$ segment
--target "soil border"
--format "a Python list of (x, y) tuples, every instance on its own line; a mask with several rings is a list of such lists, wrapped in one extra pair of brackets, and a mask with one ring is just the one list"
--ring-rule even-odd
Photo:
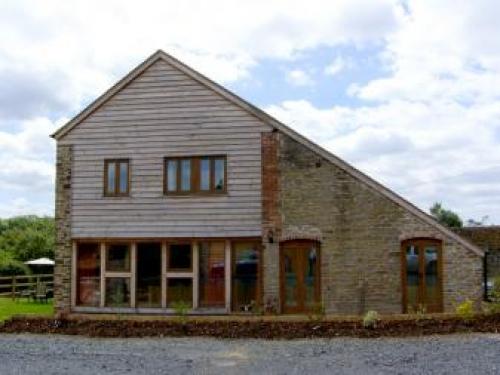
[(438, 316), (412, 318), (404, 317), (387, 318), (379, 320), (374, 328), (364, 328), (361, 318), (312, 319), (290, 320), (278, 317), (271, 319), (253, 317), (249, 319), (240, 318), (212, 319), (208, 317), (183, 319), (176, 318), (164, 319), (138, 320), (126, 318), (115, 319), (83, 318), (64, 318), (60, 319), (37, 317), (14, 317), (0, 325), (0, 333), (21, 333), (78, 335), (92, 337), (174, 337), (199, 336), (223, 338), (299, 339), (308, 338), (358, 337), (363, 338), (421, 336), (425, 335), (482, 332), (487, 333), (498, 333), (500, 329), (500, 314), (480, 315), (468, 320), (455, 316)]

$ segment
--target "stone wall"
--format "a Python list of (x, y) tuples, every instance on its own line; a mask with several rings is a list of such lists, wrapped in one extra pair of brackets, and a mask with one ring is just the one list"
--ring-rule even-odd
[(56, 234), (55, 262), (54, 277), (54, 291), (55, 311), (57, 315), (63, 315), (70, 312), (71, 300), (71, 254), (72, 250), (71, 233), (71, 175), (72, 153), (71, 146), (66, 146), (58, 145), (56, 159), (56, 191), (55, 212)]
[[(321, 242), (322, 299), (328, 313), (358, 314), (373, 309), (383, 313), (402, 313), (401, 251), (401, 241), (408, 238), (423, 237), (437, 238), (443, 240), (443, 291), (444, 307), (447, 312), (453, 310), (455, 303), (467, 297), (479, 302), (482, 295), (482, 258), (451, 239), (443, 237), (442, 233), (378, 192), (284, 134), (280, 134), (280, 147), (279, 151), (281, 230), (285, 239), (292, 237), (319, 238)], [(270, 262), (279, 262), (279, 257), (273, 257)]]
[(467, 227), (455, 230), (458, 234), (474, 243), (479, 247), (487, 251), (487, 271), (489, 279), (500, 276), (500, 226), (487, 226), (485, 227)]

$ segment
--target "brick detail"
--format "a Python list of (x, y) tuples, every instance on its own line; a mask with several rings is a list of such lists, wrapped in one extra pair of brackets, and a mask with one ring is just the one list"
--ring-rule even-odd
[(261, 152), (262, 174), (262, 225), (263, 245), (264, 249), (263, 254), (263, 291), (264, 303), (268, 304), (274, 301), (278, 309), (279, 303), (279, 241), (281, 233), (280, 192), (279, 165), (279, 132), (266, 132), (261, 134)]
[(56, 315), (63, 315), (70, 312), (71, 302), (71, 258), (72, 252), (71, 229), (71, 178), (72, 150), (71, 146), (57, 144), (56, 167), (56, 190), (55, 213), (56, 235), (55, 261), (54, 278), (54, 293), (55, 309)]
[(373, 309), (381, 313), (402, 313), (401, 242), (405, 238), (426, 237), (443, 239), (443, 299), (445, 311), (453, 311), (456, 303), (468, 297), (479, 303), (482, 295), (482, 258), (465, 248), (387, 198), (284, 134), (280, 134), (279, 166), (281, 191), (280, 196), (283, 237), (306, 230), (309, 235), (321, 237), (321, 271), (322, 299), (328, 313), (357, 314)]

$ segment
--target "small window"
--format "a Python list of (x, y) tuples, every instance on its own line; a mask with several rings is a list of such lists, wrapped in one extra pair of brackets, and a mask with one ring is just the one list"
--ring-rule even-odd
[(129, 161), (124, 159), (124, 160), (105, 160), (104, 187), (104, 192), (106, 196), (124, 196), (129, 194)]
[(167, 307), (175, 307), (177, 303), (182, 303), (192, 307), (192, 299), (193, 287), (191, 278), (172, 278), (167, 280)]
[(164, 190), (165, 194), (217, 194), (226, 192), (226, 156), (201, 156), (197, 157), (165, 158), (164, 183)]
[(110, 244), (107, 246), (106, 261), (106, 271), (115, 272), (130, 272), (130, 248), (128, 244)]
[(190, 244), (173, 244), (169, 246), (168, 266), (168, 270), (185, 271), (190, 271), (192, 268), (192, 253)]

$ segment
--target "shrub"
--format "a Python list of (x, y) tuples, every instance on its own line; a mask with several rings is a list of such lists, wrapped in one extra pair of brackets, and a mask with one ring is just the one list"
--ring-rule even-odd
[(189, 310), (192, 306), (186, 302), (182, 300), (178, 301), (173, 302), (172, 306), (176, 315), (177, 315), (179, 319), (182, 324), (186, 323), (187, 319), (187, 314)]
[(470, 299), (466, 299), (466, 300), (459, 304), (456, 308), (456, 312), (458, 316), (467, 321), (472, 319), (474, 315), (474, 310), (473, 303)]
[(377, 312), (372, 310), (369, 310), (365, 315), (363, 319), (363, 327), (366, 328), (376, 328), (377, 324), (379, 320), (379, 316)]

